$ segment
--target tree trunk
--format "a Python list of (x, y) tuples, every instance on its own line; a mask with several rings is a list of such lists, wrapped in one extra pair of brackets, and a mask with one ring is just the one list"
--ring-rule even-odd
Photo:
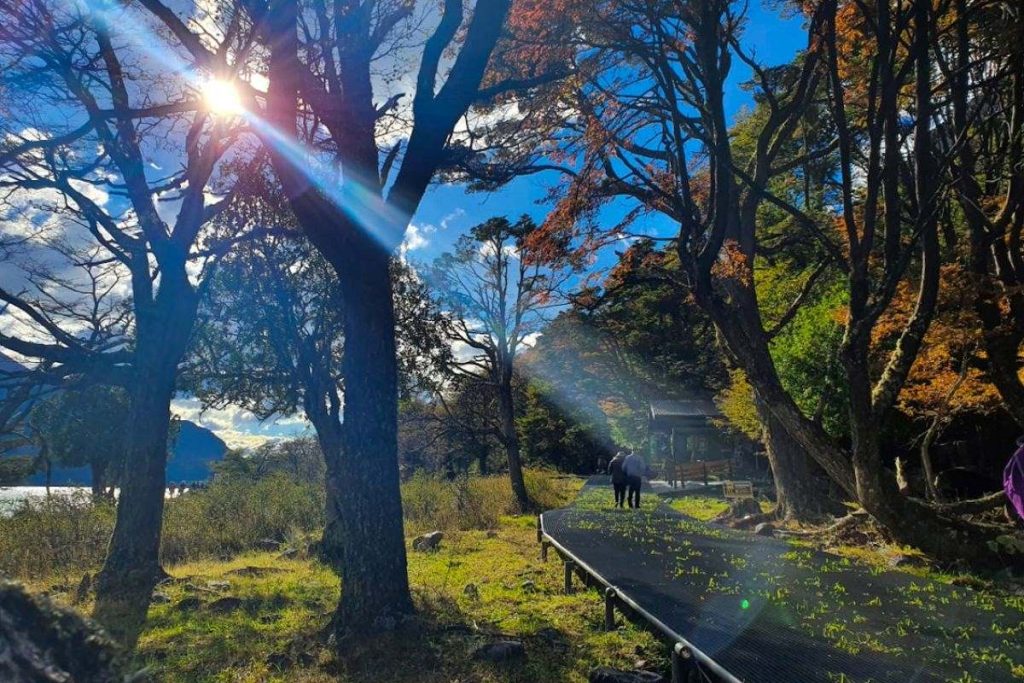
[(764, 438), (768, 458), (776, 488), (777, 504), (776, 514), (782, 519), (803, 522), (818, 521), (832, 510), (836, 504), (829, 497), (829, 481), (827, 475), (807, 454), (801, 445), (789, 435), (782, 424), (759, 399), (756, 403), (759, 417), (764, 427)]
[(344, 453), (339, 470), (344, 488), (340, 503), (342, 553), (341, 562), (342, 592), (334, 625), (340, 637), (387, 630), (413, 611), (408, 583), (397, 450), (397, 364), (394, 332), (395, 324), (388, 252), (363, 234), (355, 250), (338, 271), (345, 299), (344, 319), (345, 349), (342, 366), (345, 385), (344, 416)]
[(514, 406), (512, 391), (512, 373), (510, 368), (500, 370), (501, 375), (498, 387), (499, 428), (502, 443), (506, 452), (512, 489), (519, 512), (525, 512), (529, 510), (530, 504), (522, 469), (519, 441), (515, 423)]
[(128, 436), (115, 523), (103, 568), (97, 576), (94, 616), (120, 641), (132, 648), (144, 621), (153, 587), (165, 575), (159, 563), (160, 540), (166, 483), (166, 466), (170, 419), (170, 403), (174, 394), (178, 366), (187, 348), (195, 319), (198, 297), (188, 280), (183, 260), (177, 270), (167, 267), (161, 275), (161, 285), (155, 301), (145, 306), (137, 305), (137, 338), (133, 361), (133, 373), (128, 420)]
[(105, 463), (94, 463), (90, 463), (90, 474), (92, 495), (96, 498), (100, 498), (104, 496), (106, 487), (105, 480), (105, 472), (107, 468)]
[(94, 616), (120, 641), (133, 646), (145, 616), (152, 590), (164, 574), (158, 561), (164, 501), (167, 446), (170, 418), (170, 404), (174, 389), (174, 364), (168, 372), (166, 363), (141, 361), (137, 370), (136, 387), (131, 396), (128, 444), (114, 528), (104, 565), (97, 578)]
[(311, 418), (317, 433), (317, 438), (325, 461), (325, 525), (320, 544), (319, 555), (322, 560), (340, 574), (343, 551), (343, 536), (341, 524), (343, 488), (341, 468), (341, 461), (343, 457), (342, 431), (340, 423), (325, 416), (325, 420)]

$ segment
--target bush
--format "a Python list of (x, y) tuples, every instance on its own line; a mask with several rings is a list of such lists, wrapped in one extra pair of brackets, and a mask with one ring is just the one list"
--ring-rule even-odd
[[(282, 542), (322, 530), (324, 522), (324, 492), (321, 485), (298, 480), (280, 470), (256, 479), (240, 476), (220, 476), (206, 489), (185, 494), (166, 503), (162, 534), (162, 562), (171, 564), (205, 558), (227, 558), (255, 547), (259, 540), (270, 539)], [(0, 518), (0, 573), (29, 580), (58, 577), (66, 584), (76, 583), (83, 573), (100, 569), (114, 523), (115, 507), (107, 501), (96, 501), (86, 492), (67, 497), (55, 496), (22, 502), (9, 518)], [(465, 477), (452, 481), (419, 472), (402, 486), (404, 512), (409, 534), (435, 529), (461, 530), (497, 528), (502, 516), (517, 513), (508, 475)], [(574, 490), (573, 480), (537, 470), (525, 471), (528, 494), (538, 510), (564, 506)]]
[[(417, 471), (402, 487), (403, 510), (409, 533), (436, 529), (451, 530), (496, 529), (502, 516), (518, 513), (507, 474), (478, 477), (461, 477), (451, 480)], [(546, 471), (527, 470), (524, 474), (527, 491), (533, 505), (539, 509), (550, 509), (564, 506), (571, 496), (572, 488), (567, 478), (555, 476)]]
[(281, 472), (254, 481), (241, 478), (223, 478), (215, 480), (206, 490), (186, 494), (167, 503), (164, 519), (162, 543), (162, 562), (173, 563), (207, 557), (226, 558), (253, 547), (262, 539), (284, 541), (296, 533), (311, 532), (322, 528), (324, 523), (324, 493), (322, 487), (298, 481)]
[(28, 579), (56, 576), (66, 583), (79, 580), (82, 573), (99, 567), (103, 560), (113, 526), (115, 513), (114, 506), (107, 502), (94, 503), (91, 494), (80, 492), (69, 496), (59, 495), (22, 501), (9, 517), (0, 518), (0, 573)]

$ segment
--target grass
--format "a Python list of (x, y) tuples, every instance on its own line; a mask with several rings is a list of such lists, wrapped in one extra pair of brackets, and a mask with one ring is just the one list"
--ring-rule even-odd
[[(373, 655), (353, 651), (341, 663), (319, 636), (339, 596), (337, 577), (314, 561), (281, 559), (269, 553), (247, 553), (231, 560), (186, 563), (170, 568), (175, 580), (161, 590), (169, 602), (153, 605), (138, 647), (141, 663), (157, 669), (160, 679), (172, 683), (208, 681), (354, 682), (389, 680), (397, 683), (466, 681), (493, 682), (562, 681), (583, 682), (592, 666), (603, 664), (632, 669), (638, 659), (649, 659), (654, 666), (665, 666), (663, 649), (650, 633), (627, 624), (610, 633), (603, 632), (603, 607), (596, 592), (584, 591), (568, 596), (561, 594), (562, 570), (558, 561), (540, 562), (533, 517), (503, 517), (493, 531), (456, 531), (447, 534), (438, 553), (409, 552), (409, 572), (419, 617), (389, 642), (378, 643)], [(494, 665), (472, 660), (472, 653), (480, 644), (507, 637), (524, 640), (528, 655), (522, 664)], [(236, 609), (218, 613), (215, 602), (229, 596), (240, 600)], [(380, 657), (381, 646), (394, 657)], [(231, 585), (224, 589), (217, 581), (226, 581)]]
[[(702, 521), (710, 521), (730, 508), (725, 499), (705, 496), (692, 495), (671, 499), (670, 506), (674, 509), (692, 518)], [(772, 507), (772, 503), (765, 501), (759, 501), (762, 512), (769, 512)]]

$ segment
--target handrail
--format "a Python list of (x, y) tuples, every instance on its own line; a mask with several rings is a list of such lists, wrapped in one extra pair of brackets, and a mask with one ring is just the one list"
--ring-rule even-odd
[(643, 608), (633, 600), (623, 591), (609, 582), (589, 565), (548, 534), (544, 527), (544, 516), (542, 513), (539, 517), (541, 536), (549, 543), (562, 555), (567, 557), (575, 564), (584, 570), (599, 583), (614, 591), (616, 598), (629, 607), (669, 640), (686, 648), (695, 660), (727, 683), (743, 683), (714, 660), (686, 639)]

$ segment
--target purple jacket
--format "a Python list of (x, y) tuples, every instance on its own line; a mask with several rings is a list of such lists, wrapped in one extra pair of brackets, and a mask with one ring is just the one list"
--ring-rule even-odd
[(1003, 484), (1006, 495), (1017, 514), (1019, 518), (1024, 519), (1024, 445), (1021, 445), (1011, 457), (1004, 470), (1003, 477)]

